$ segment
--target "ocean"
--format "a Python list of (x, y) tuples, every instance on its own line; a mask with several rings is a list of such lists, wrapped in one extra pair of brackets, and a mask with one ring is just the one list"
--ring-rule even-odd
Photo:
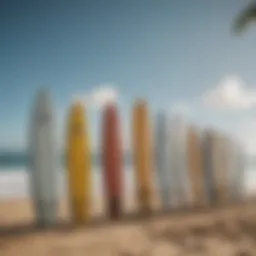
[[(24, 153), (16, 152), (5, 152), (0, 154), (0, 200), (7, 200), (15, 198), (26, 198), (30, 197), (29, 184), (28, 156)], [(131, 155), (127, 154), (124, 160), (124, 188), (125, 194), (134, 194), (135, 189), (134, 184), (134, 172), (132, 162)], [(251, 160), (247, 162), (244, 174), (244, 183), (247, 194), (256, 194), (256, 162)], [(103, 181), (101, 164), (99, 155), (93, 157), (93, 193), (95, 196), (102, 195), (103, 191)], [(67, 191), (66, 178), (66, 171), (64, 157), (62, 156), (57, 167), (58, 177), (58, 182), (57, 186), (59, 197), (65, 196)], [(154, 172), (153, 179), (156, 181), (156, 177)], [(157, 187), (157, 182), (155, 183)]]
[[(0, 151), (0, 200), (7, 200), (15, 198), (26, 198), (30, 197), (29, 182), (28, 154), (23, 152)], [(103, 181), (101, 163), (99, 154), (95, 154), (92, 156), (93, 162), (92, 178), (93, 180), (93, 193), (95, 196), (102, 195), (103, 191)], [(126, 154), (124, 161), (124, 191), (130, 194), (133, 193), (134, 189), (133, 184), (134, 184), (133, 179), (132, 160), (130, 154)], [(57, 166), (58, 180), (57, 189), (60, 197), (66, 196), (67, 188), (66, 181), (66, 177), (65, 156), (61, 155), (58, 162)]]

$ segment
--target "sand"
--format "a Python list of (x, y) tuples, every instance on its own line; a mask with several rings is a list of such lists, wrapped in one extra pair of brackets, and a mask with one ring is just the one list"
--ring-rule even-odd
[[(138, 256), (155, 255), (167, 256), (198, 255), (226, 256), (233, 255), (256, 255), (256, 203), (250, 203), (241, 205), (225, 206), (211, 210), (202, 211), (200, 210), (183, 213), (170, 213), (149, 218), (136, 219), (127, 221), (122, 221), (115, 223), (108, 222), (96, 225), (73, 228), (48, 230), (25, 232), (18, 234), (8, 235), (1, 232), (0, 241), (0, 255), (9, 256), (37, 255), (38, 256), (49, 255), (74, 256), (87, 255), (91, 256), (102, 255)], [(33, 212), (29, 201), (25, 199), (18, 199), (0, 203), (0, 226), (18, 225), (33, 222)], [(60, 217), (64, 220), (68, 220), (67, 202), (63, 201), (60, 208)], [(103, 204), (98, 201), (98, 208), (94, 207), (94, 214), (103, 215)], [(132, 210), (132, 205), (126, 209)]]

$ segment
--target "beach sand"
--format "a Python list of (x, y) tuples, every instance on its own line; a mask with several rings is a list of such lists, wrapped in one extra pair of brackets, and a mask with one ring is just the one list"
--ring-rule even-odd
[[(241, 205), (225, 206), (211, 210), (201, 211), (199, 210), (185, 213), (169, 213), (165, 215), (154, 216), (138, 220), (122, 221), (115, 223), (106, 222), (99, 225), (73, 228), (25, 232), (20, 234), (16, 234), (8, 235), (1, 232), (0, 241), (0, 255), (7, 256), (14, 256), (33, 255), (40, 256), (47, 255), (74, 256), (87, 255), (91, 256), (106, 255), (113, 256), (117, 255), (124, 256), (136, 256), (156, 255), (165, 256), (199, 255), (226, 256), (233, 255), (237, 256), (248, 255), (256, 255), (256, 203), (249, 203)], [(13, 200), (0, 203), (0, 226), (18, 225), (33, 221), (33, 212), (30, 203), (27, 199), (13, 199)], [(68, 212), (67, 201), (62, 201), (60, 208), (60, 218), (67, 221), (69, 216)], [(94, 214), (101, 215), (103, 214), (104, 205), (102, 201), (97, 202), (98, 207), (94, 207)], [(136, 209), (135, 202), (126, 205), (126, 211), (131, 211)]]

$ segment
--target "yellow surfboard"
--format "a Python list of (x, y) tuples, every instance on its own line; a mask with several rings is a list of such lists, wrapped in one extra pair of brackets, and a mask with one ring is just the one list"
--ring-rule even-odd
[(89, 134), (87, 125), (87, 121), (85, 115), (85, 109), (81, 103), (74, 103), (71, 107), (68, 123), (67, 150), (68, 177), (69, 193), (73, 221), (78, 223), (86, 221), (90, 217), (91, 211), (91, 191), (92, 187), (91, 172), (91, 158), (90, 151)]
[(133, 110), (133, 137), (133, 153), (135, 173), (135, 177), (138, 201), (140, 209), (144, 212), (150, 211), (152, 206), (152, 161), (152, 155), (151, 130), (150, 126), (149, 119), (148, 107), (146, 102), (142, 100), (135, 101), (135, 104)]
[(206, 196), (205, 183), (203, 165), (202, 147), (201, 146), (199, 134), (196, 128), (192, 126), (190, 126), (188, 130), (187, 139), (188, 145), (187, 143), (188, 149), (187, 151), (188, 155), (188, 173), (191, 186), (192, 205), (195, 206), (201, 206), (205, 204), (206, 202)]

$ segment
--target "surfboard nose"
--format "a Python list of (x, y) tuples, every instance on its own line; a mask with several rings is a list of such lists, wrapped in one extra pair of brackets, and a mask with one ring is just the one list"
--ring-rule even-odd
[(42, 89), (40, 89), (37, 94), (36, 99), (36, 108), (39, 113), (42, 113), (47, 114), (51, 113), (52, 107), (52, 102), (51, 97), (50, 90), (46, 88)]
[(169, 125), (168, 114), (163, 110), (159, 110), (156, 115), (156, 126), (158, 126), (166, 128), (167, 125)]

